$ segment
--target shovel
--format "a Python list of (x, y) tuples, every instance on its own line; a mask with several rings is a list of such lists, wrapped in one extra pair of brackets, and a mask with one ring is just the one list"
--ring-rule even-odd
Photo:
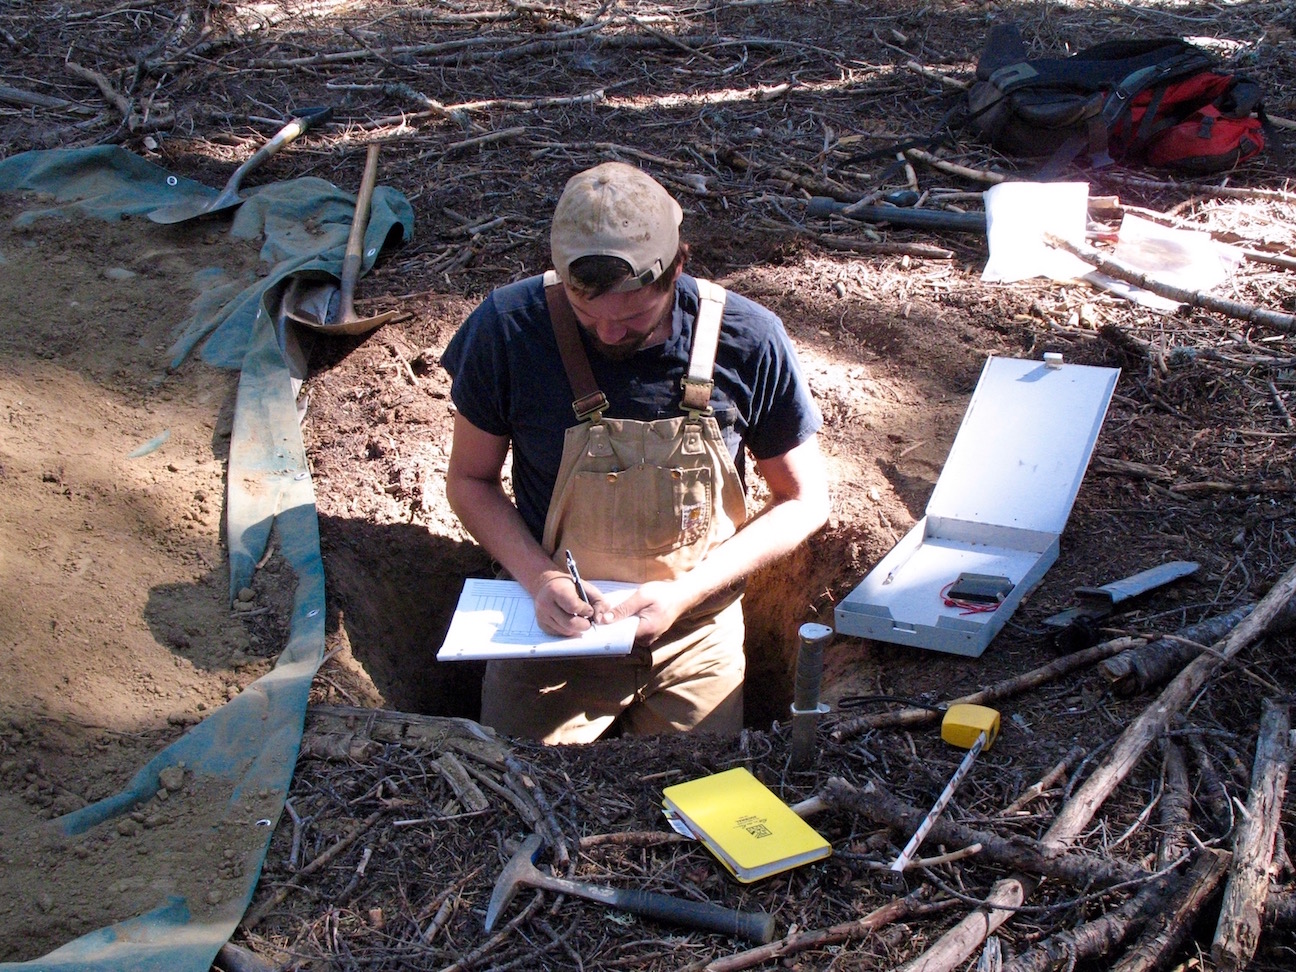
[(354, 292), (362, 264), (364, 239), (369, 219), (370, 206), (376, 183), (379, 143), (368, 145), (368, 154), (347, 243), (339, 282), (311, 280), (300, 275), (291, 278), (281, 306), (287, 317), (313, 330), (336, 334), (355, 335), (364, 334), (401, 315), (398, 309), (367, 318), (358, 317), (354, 308)]
[(223, 189), (211, 200), (189, 200), (149, 212), (147, 216), (151, 221), (162, 224), (173, 224), (225, 211), (236, 207), (244, 201), (238, 190), (244, 177), (310, 128), (323, 123), (331, 117), (332, 107), (327, 106), (301, 110), (264, 145), (236, 169)]

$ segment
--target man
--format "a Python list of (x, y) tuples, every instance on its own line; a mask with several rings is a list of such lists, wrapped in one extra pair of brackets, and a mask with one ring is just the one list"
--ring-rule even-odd
[[(683, 210), (661, 185), (633, 166), (609, 162), (571, 177), (555, 209), (550, 242), (555, 271), (498, 288), (470, 315), (443, 353), (457, 411), (446, 485), (448, 500), (467, 530), (534, 599), (537, 621), (548, 633), (568, 636), (633, 615), (638, 617), (635, 650), (624, 658), (499, 661), (488, 663), (482, 691), (482, 722), (502, 732), (557, 743), (592, 742), (614, 725), (635, 735), (696, 729), (734, 735), (742, 728), (743, 628), (740, 597), (745, 576), (791, 552), (827, 520), (827, 479), (816, 439), (821, 420), (781, 323), (768, 309), (682, 272), (689, 248), (678, 239)], [(747, 518), (743, 477), (745, 445), (771, 494), (758, 515)], [(635, 582), (641, 586), (614, 609), (589, 578)], [(586, 581), (584, 601), (562, 559), (569, 549)], [(511, 446), (513, 499), (502, 486), (502, 471)]]

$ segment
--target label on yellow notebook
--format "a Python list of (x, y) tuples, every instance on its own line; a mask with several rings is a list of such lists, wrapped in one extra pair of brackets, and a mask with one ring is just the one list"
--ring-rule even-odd
[(750, 882), (832, 855), (832, 846), (768, 788), (743, 767), (667, 787), (663, 791), (663, 805), (668, 813), (681, 819), (689, 829), (726, 867), (740, 882)]

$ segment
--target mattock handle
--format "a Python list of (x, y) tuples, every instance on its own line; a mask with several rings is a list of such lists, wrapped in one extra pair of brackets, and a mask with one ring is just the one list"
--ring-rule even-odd
[(649, 891), (601, 886), (546, 875), (541, 878), (532, 879), (532, 883), (550, 890), (597, 901), (633, 913), (699, 929), (718, 932), (762, 944), (772, 941), (776, 921), (772, 915), (758, 911), (741, 911), (706, 902), (700, 902)]

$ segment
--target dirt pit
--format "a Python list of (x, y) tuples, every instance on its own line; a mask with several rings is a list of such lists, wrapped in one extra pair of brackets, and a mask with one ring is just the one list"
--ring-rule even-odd
[[(0, 304), (10, 309), (0, 340), (0, 393), (8, 429), (0, 455), (0, 489), (4, 494), (3, 618), (5, 642), (0, 833), (23, 846), (7, 857), (8, 902), (0, 911), (0, 940), (10, 958), (33, 958), (82, 933), (151, 908), (159, 894), (185, 886), (166, 875), (203, 874), (211, 840), (178, 840), (229, 798), (221, 788), (179, 790), (164, 818), (143, 807), (125, 832), (112, 825), (80, 842), (21, 837), (42, 832), (40, 823), (115, 793), (162, 747), (268, 670), (284, 642), (293, 581), (271, 549), (255, 580), (256, 597), (230, 605), (222, 538), (224, 478), (237, 376), (192, 358), (170, 371), (172, 345), (200, 288), (214, 279), (252, 281), (264, 271), (253, 244), (231, 239), (216, 223), (164, 228), (139, 219), (110, 223), (50, 216), (26, 225), (17, 215), (45, 201), (0, 194)], [(314, 345), (303, 429), (317, 490), (329, 609), (329, 660), (317, 679), (317, 701), (472, 719), (478, 715), (481, 665), (434, 662), (464, 577), (488, 573), (485, 554), (467, 539), (443, 500), (451, 415), (439, 352), (471, 305), (462, 299), (438, 298), (423, 302), (413, 320), (360, 339), (334, 339)], [(866, 356), (844, 362), (829, 333), (801, 329), (806, 369), (830, 425), (853, 433), (826, 437), (834, 481), (834, 523), (819, 542), (754, 578), (747, 598), (749, 673), (747, 723), (758, 730), (788, 717), (799, 624), (830, 620), (833, 598), (911, 524), (934, 480), (967, 396), (916, 383)], [(106, 898), (95, 877), (122, 852), (150, 860), (151, 879), (114, 881)], [(832, 688), (846, 693), (859, 676), (852, 649), (833, 662)], [(975, 379), (976, 355), (960, 352), (953, 371), (968, 389)], [(738, 276), (730, 285), (760, 291), (759, 278)], [(801, 268), (807, 280), (827, 268)]]

